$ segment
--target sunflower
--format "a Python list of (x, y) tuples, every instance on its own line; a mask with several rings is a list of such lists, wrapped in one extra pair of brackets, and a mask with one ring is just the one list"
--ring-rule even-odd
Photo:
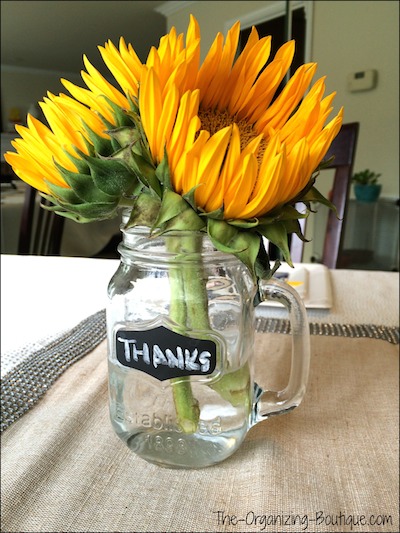
[(139, 107), (143, 126), (155, 163), (161, 162), (166, 148), (173, 187), (178, 194), (184, 195), (195, 188), (195, 202), (198, 209), (209, 213), (223, 207), (224, 219), (247, 219), (261, 217), (294, 198), (308, 185), (311, 176), (325, 155), (342, 122), (342, 110), (325, 126), (325, 121), (330, 112), (334, 94), (324, 97), (325, 86), (323, 77), (317, 81), (305, 97), (305, 93), (315, 73), (316, 64), (310, 63), (299, 68), (276, 99), (271, 103), (292, 61), (295, 42), (290, 42), (281, 47), (274, 58), (262, 72), (269, 57), (271, 42), (270, 37), (259, 39), (254, 27), (247, 44), (235, 62), (239, 35), (239, 24), (235, 24), (228, 34), (224, 45), (222, 35), (217, 36), (198, 73), (194, 83), (187, 83), (191, 88), (182, 94), (176, 83), (169, 84), (162, 79), (158, 70), (152, 66), (146, 66), (142, 75), (139, 93)]
[[(234, 24), (225, 37), (217, 35), (202, 64), (200, 64), (200, 30), (196, 19), (191, 15), (185, 40), (173, 27), (149, 53), (143, 65), (131, 45), (120, 39), (118, 48), (110, 41), (98, 49), (116, 83), (112, 84), (84, 57), (85, 71), (80, 72), (87, 89), (61, 79), (71, 96), (49, 94), (41, 105), (49, 127), (28, 116), (28, 127), (19, 126), (17, 130), (21, 137), (12, 144), (18, 153), (7, 153), (5, 157), (20, 177), (49, 196), (59, 214), (83, 221), (114, 216), (118, 205), (133, 204), (130, 224), (143, 223), (143, 211), (151, 213), (148, 223), (149, 227), (161, 226), (164, 230), (182, 228), (190, 219), (189, 230), (206, 227), (215, 244), (234, 249), (234, 241), (247, 233), (247, 241), (263, 235), (280, 243), (287, 233), (295, 231), (301, 236), (296, 220), (302, 216), (290, 206), (301, 199), (308, 206), (313, 197), (315, 175), (342, 123), (343, 109), (328, 121), (335, 93), (325, 96), (325, 78), (321, 78), (311, 85), (317, 66), (314, 62), (299, 67), (280, 93), (280, 87), (292, 63), (295, 46), (294, 41), (286, 42), (271, 59), (271, 36), (261, 38), (253, 27), (244, 49), (238, 54), (240, 23)], [(284, 257), (290, 261), (288, 250), (284, 245)]]

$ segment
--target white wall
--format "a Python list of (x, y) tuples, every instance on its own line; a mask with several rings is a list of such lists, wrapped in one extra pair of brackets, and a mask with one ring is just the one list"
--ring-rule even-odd
[[(383, 196), (399, 197), (399, 52), (399, 3), (391, 1), (314, 1), (313, 60), (319, 64), (319, 71), (327, 74), (327, 87), (329, 91), (337, 90), (336, 104), (345, 106), (345, 122), (360, 121), (360, 131), (356, 157), (355, 171), (367, 168), (382, 173)], [(347, 74), (361, 71), (375, 68), (378, 72), (378, 85), (374, 90), (359, 92), (349, 92), (346, 85)]]
[(63, 77), (79, 85), (84, 85), (78, 73), (65, 73), (35, 69), (26, 69), (1, 66), (1, 100), (2, 122), (2, 131), (9, 131), (8, 119), (10, 110), (15, 107), (19, 108), (21, 112), (21, 116), (24, 120), (30, 105), (41, 101), (48, 91), (57, 94), (61, 92), (67, 93), (65, 89), (61, 83), (59, 78)]

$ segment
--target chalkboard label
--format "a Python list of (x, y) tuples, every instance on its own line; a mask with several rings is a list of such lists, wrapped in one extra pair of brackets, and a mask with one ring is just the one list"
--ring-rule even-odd
[(116, 350), (117, 360), (124, 366), (142, 371), (162, 381), (173, 378), (196, 375), (201, 376), (207, 376), (213, 373), (216, 367), (218, 346), (216, 340), (195, 338), (182, 335), (162, 326), (146, 330), (131, 330), (119, 329), (116, 333)]

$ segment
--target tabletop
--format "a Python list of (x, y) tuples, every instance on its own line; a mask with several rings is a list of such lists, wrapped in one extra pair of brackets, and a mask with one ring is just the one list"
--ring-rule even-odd
[[(8, 420), (2, 434), (2, 531), (130, 532), (135, 531), (244, 531), (296, 532), (399, 531), (398, 435), (399, 425), (398, 343), (399, 273), (339, 270), (328, 272), (332, 290), (332, 305), (321, 309), (307, 308), (311, 335), (311, 369), (306, 395), (301, 405), (290, 413), (265, 420), (252, 428), (238, 452), (221, 464), (198, 470), (163, 469), (139, 459), (114, 435), (108, 418), (107, 365), (104, 313), (107, 285), (119, 262), (112, 260), (52, 257), (6, 256), (2, 256), (2, 367), (11, 354), (18, 359), (5, 369), (2, 396), (10, 402), (8, 383), (18, 370), (20, 383), (25, 384), (26, 401), (20, 399), (14, 419)], [(263, 305), (256, 313), (256, 367), (260, 383), (285, 381), (285, 362), (292, 345), (282, 310)], [(39, 381), (30, 371), (32, 361), (41, 362), (43, 373)], [(81, 331), (90, 341), (85, 345)], [(29, 383), (39, 387), (34, 392)]]

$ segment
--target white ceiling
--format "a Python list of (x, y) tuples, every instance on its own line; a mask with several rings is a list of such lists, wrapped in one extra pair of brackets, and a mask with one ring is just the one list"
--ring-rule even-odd
[(86, 54), (94, 66), (104, 71), (104, 64), (97, 49), (97, 45), (103, 45), (109, 38), (117, 46), (120, 36), (131, 43), (141, 60), (145, 60), (152, 45), (157, 45), (160, 37), (166, 33), (166, 18), (154, 9), (166, 3), (165, 0), (158, 1), (114, 0), (88, 0), (84, 1), (66, 0), (47, 0), (43, 1), (27, 0), (1, 0), (1, 64), (14, 67), (52, 70), (60, 72), (69, 72), (78, 74), (83, 67), (82, 55)]

